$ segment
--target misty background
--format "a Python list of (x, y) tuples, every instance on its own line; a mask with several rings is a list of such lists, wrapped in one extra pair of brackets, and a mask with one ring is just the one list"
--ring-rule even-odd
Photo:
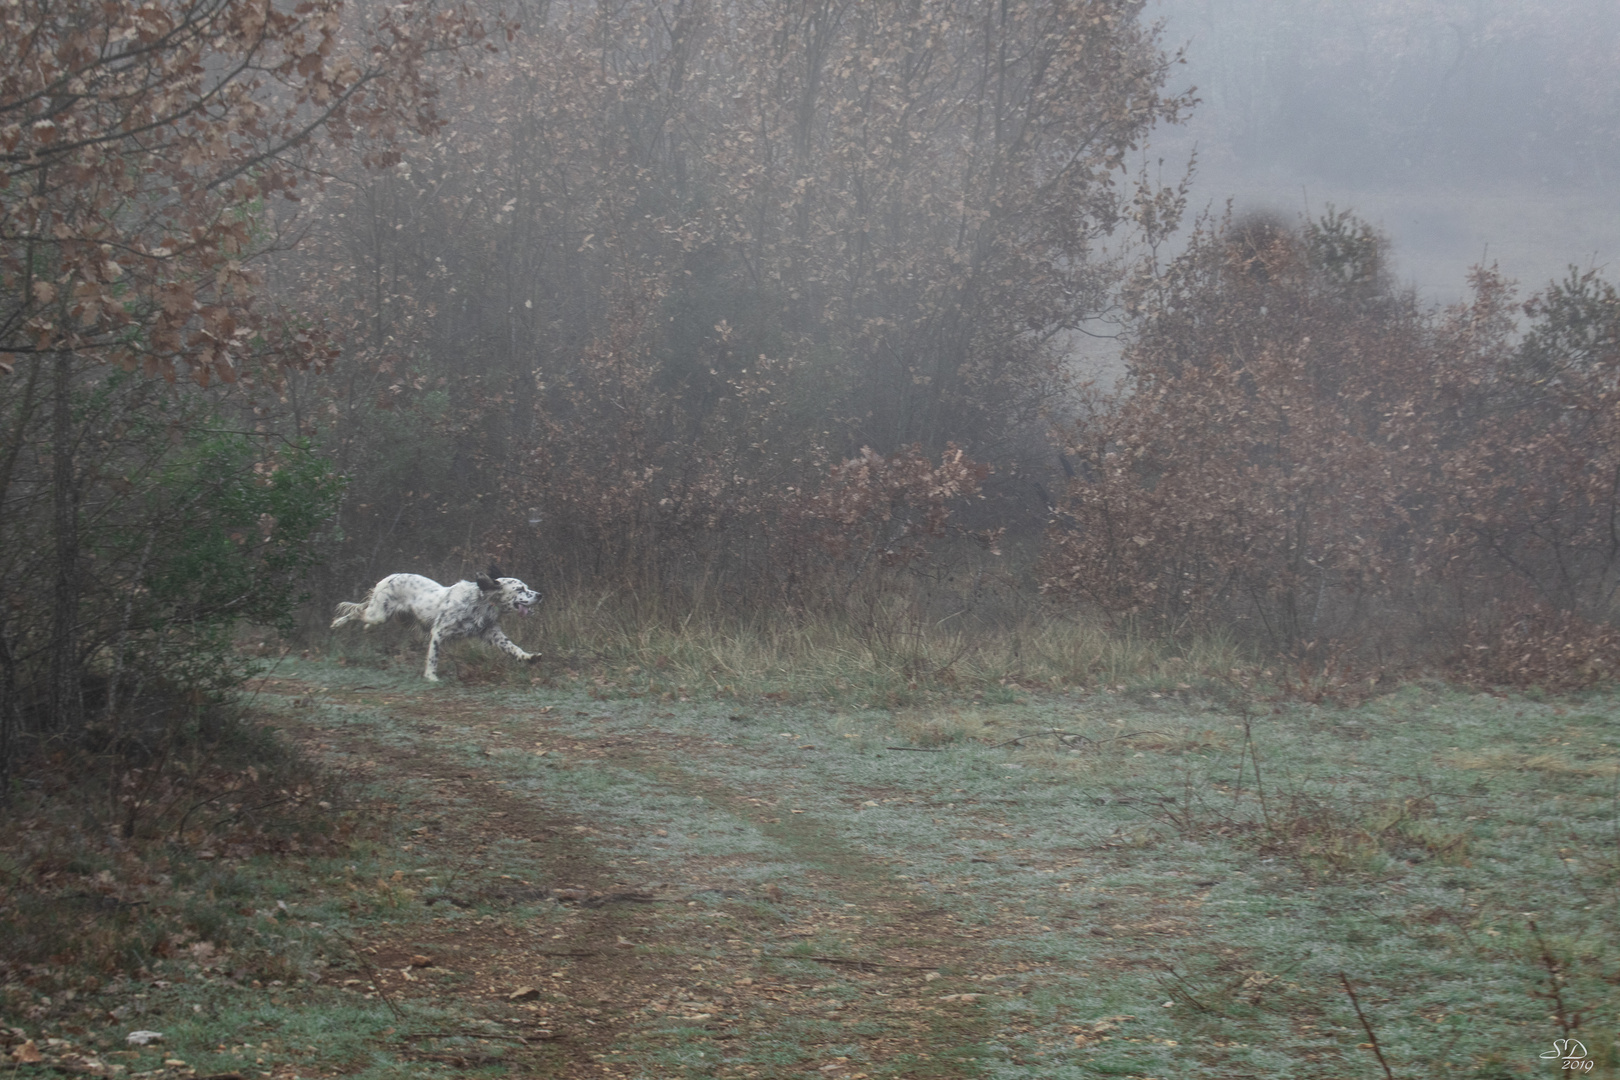
[(1620, 241), (1620, 4), (1599, 0), (1150, 0), (1143, 18), (1163, 21), (1166, 50), (1185, 49), (1185, 64), (1171, 72), (1167, 90), (1196, 86), (1199, 102), (1186, 125), (1156, 130), (1148, 152), (1172, 169), (1198, 154), (1190, 208), (1221, 207), (1230, 196), (1238, 213), (1254, 210), (1317, 217), (1330, 205), (1354, 210), (1393, 239), (1394, 272), (1427, 302), (1451, 303), (1463, 296), (1469, 266), (1495, 263), (1527, 296), (1576, 265), (1583, 269), (1613, 267)]
[[(1109, 634), (1185, 647), (1205, 636), (1288, 661), (1319, 689), (1435, 671), (1482, 685), (1592, 686), (1620, 668), (1620, 294), (1605, 276), (1618, 244), (1620, 7), (1611, 1), (935, 0), (907, 5), (840, 0), (535, 0), (512, 26), (481, 12), (334, 0), (274, 26), (275, 87), (259, 80), (260, 33), (187, 25), (148, 73), (110, 51), (68, 65), (26, 59), (84, 47), (75, 26), (113, 17), (85, 5), (46, 35), (4, 18), (16, 148), (0, 177), (0, 359), (0, 771), (17, 737), (187, 716), (196, 692), (225, 693), (247, 676), (240, 627), (274, 627), (253, 649), (334, 648), (332, 608), (399, 570), (455, 581), (497, 563), (550, 595), (543, 633), (553, 676), (688, 664), (675, 686), (718, 685), (716, 651), (751, 637), (788, 656), (870, 657), (871, 702), (947, 687), (1118, 683)], [(1075, 338), (1132, 378), (1088, 383)], [(147, 14), (130, 0), (107, 43), (139, 36)], [(198, 56), (215, 65), (220, 85), (198, 90)]]

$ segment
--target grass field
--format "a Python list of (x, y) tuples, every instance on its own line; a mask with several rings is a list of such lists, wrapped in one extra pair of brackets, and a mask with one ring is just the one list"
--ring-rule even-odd
[[(534, 680), (422, 684), (412, 660), (283, 662), (255, 691), (249, 708), (321, 764), (329, 783), (324, 844), (236, 846), (205, 809), (162, 844), (163, 881), (140, 893), (94, 885), (119, 856), (83, 857), (42, 884), (37, 852), (11, 851), (12, 907), (85, 893), (145, 907), (89, 911), (86, 924), (139, 917), (176, 926), (137, 978), (86, 982), (62, 964), (12, 965), (2, 999), (14, 1059), (28, 1038), (42, 1059), (17, 1075), (88, 1061), (134, 1073), (265, 1076), (610, 1075), (633, 1077), (1351, 1077), (1620, 1075), (1620, 699), (1501, 697), (1417, 684), (1350, 708), (1204, 699), (1166, 688), (1061, 693), (1010, 686), (880, 709), (805, 697), (659, 692), (545, 670)], [(126, 1047), (131, 1027), (163, 1031), (161, 1045)]]

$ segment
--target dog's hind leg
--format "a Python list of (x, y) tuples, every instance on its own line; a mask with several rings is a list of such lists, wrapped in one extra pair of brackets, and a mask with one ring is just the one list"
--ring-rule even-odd
[(381, 605), (377, 602), (375, 586), (360, 602), (341, 601), (336, 606), (337, 616), (331, 624), (331, 629), (336, 629), (356, 619), (360, 619), (366, 628), (384, 620), (387, 616), (379, 611)]
[(337, 616), (331, 624), (331, 629), (336, 629), (363, 615), (368, 600), (360, 603), (346, 602), (339, 602), (336, 607)]

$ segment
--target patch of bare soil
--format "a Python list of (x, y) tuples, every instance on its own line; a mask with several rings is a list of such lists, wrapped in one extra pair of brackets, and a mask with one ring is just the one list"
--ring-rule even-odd
[[(353, 945), (353, 963), (328, 977), (393, 1003), (425, 1002), (483, 1021), (474, 1029), (398, 1032), (408, 1056), (464, 1068), (505, 1063), (516, 1071), (573, 1076), (647, 1071), (661, 1053), (701, 1055), (716, 1076), (960, 1076), (977, 1071), (960, 1054), (989, 1034), (980, 1004), (998, 976), (1025, 966), (998, 968), (973, 944), (979, 929), (961, 925), (902, 880), (868, 869), (844, 873), (841, 859), (794, 851), (819, 895), (837, 898), (820, 906), (786, 905), (775, 883), (750, 891), (703, 884), (713, 860), (695, 859), (681, 869), (681, 882), (649, 881), (625, 850), (598, 841), (592, 823), (550, 810), (542, 795), (512, 791), (499, 780), (494, 756), (484, 766), (448, 749), (448, 726), (464, 751), (469, 727), (496, 732), (513, 718), (442, 700), (428, 707), (391, 694), (388, 707), (410, 739), (383, 742), (352, 726), (318, 728), (284, 718), (277, 722), (312, 754), (352, 768), (361, 761), (368, 782), (384, 789), (427, 784), (436, 804), (432, 818), (410, 834), (415, 853), (445, 868), (445, 880), (421, 897), (433, 914), (410, 925), (378, 928)], [(796, 819), (784, 822), (759, 793), (709, 790), (701, 777), (668, 764), (725, 748), (663, 731), (651, 753), (648, 741), (561, 738), (576, 756), (599, 757), (701, 794), (756, 822), (767, 837), (791, 848)], [(489, 876), (484, 855), (522, 844), (537, 871), (528, 878)], [(557, 725), (544, 711), (523, 714), (524, 731), (543, 741)], [(282, 681), (261, 690), (302, 701), (316, 690)], [(730, 869), (760, 857), (738, 852), (722, 857)]]

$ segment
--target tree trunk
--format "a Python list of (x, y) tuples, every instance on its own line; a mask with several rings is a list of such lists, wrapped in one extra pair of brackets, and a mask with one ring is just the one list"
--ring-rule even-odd
[(12, 767), (20, 716), (14, 659), (3, 623), (0, 623), (0, 808), (10, 803)]
[(57, 730), (75, 730), (83, 721), (83, 690), (79, 646), (79, 581), (78, 495), (74, 464), (75, 436), (72, 403), (74, 364), (71, 352), (55, 353), (53, 367), (52, 493), (55, 574), (50, 654), (51, 688), (49, 723)]
[[(4, 612), (0, 610), (0, 806), (9, 799), (12, 766), (20, 724), (21, 710), (15, 658), (4, 619)], [(20, 399), (15, 399), (15, 414), (0, 418), (0, 423), (10, 422), (9, 442), (0, 456), (0, 520), (4, 519), (13, 474), (26, 442), (27, 431), (35, 410), (41, 363), (32, 363)], [(0, 532), (0, 542), (5, 542), (7, 536)]]

